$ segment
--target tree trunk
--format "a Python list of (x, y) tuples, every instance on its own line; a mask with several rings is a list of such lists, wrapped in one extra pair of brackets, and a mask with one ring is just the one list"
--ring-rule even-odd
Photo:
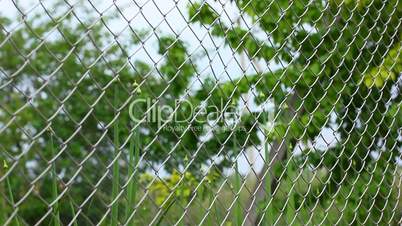
[[(245, 226), (252, 226), (256, 225), (259, 216), (258, 213), (258, 205), (266, 196), (265, 185), (269, 183), (271, 187), (271, 192), (275, 191), (277, 185), (276, 180), (272, 180), (271, 178), (274, 174), (273, 170), (275, 165), (280, 163), (286, 159), (287, 148), (286, 141), (289, 140), (289, 131), (286, 136), (276, 140), (272, 142), (271, 147), (269, 154), (269, 158), (266, 159), (263, 169), (258, 174), (256, 179), (256, 183), (254, 187), (253, 192), (246, 206), (246, 217)], [(283, 112), (289, 115), (288, 119), (291, 120), (296, 114), (300, 114), (302, 110), (301, 109), (298, 113), (295, 108), (295, 103), (298, 97), (297, 93), (294, 93), (290, 99), (288, 105), (289, 107), (288, 112)]]

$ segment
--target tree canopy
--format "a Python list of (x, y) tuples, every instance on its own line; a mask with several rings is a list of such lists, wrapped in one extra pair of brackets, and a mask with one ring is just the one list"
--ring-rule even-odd
[[(230, 100), (234, 101), (252, 89), (256, 90), (254, 98), (258, 104), (268, 100), (275, 103), (274, 129), (264, 131), (266, 144), (270, 147), (270, 158), (266, 160), (264, 171), (256, 177), (261, 179), (252, 193), (258, 200), (251, 204), (251, 208), (261, 202), (262, 193), (271, 191), (274, 196), (277, 191), (275, 181), (285, 183), (286, 179), (295, 180), (301, 176), (301, 169), (327, 170), (328, 174), (317, 194), (307, 194), (309, 200), (316, 200), (326, 208), (331, 208), (333, 199), (351, 208), (362, 207), (354, 213), (343, 217), (346, 222), (371, 224), (377, 222), (387, 222), (392, 215), (382, 216), (385, 212), (390, 213), (393, 209), (384, 209), (387, 198), (395, 194), (386, 188), (392, 187), (396, 162), (400, 156), (401, 141), (400, 136), (402, 114), (400, 110), (401, 98), (400, 86), (401, 64), (400, 50), (401, 36), (400, 21), (402, 9), (399, 1), (266, 1), (240, 0), (234, 2), (241, 14), (237, 20), (233, 19), (230, 24), (221, 18), (221, 8), (214, 8), (204, 2), (191, 5), (189, 13), (192, 22), (205, 27), (214, 37), (223, 39), (226, 45), (239, 54), (245, 54), (250, 61), (249, 67), (256, 73), (248, 74), (220, 86), (227, 87), (226, 93), (216, 93), (218, 97), (230, 96)], [(331, 127), (337, 143), (323, 151), (318, 150), (309, 144), (320, 138), (326, 139), (321, 132), (326, 127)], [(277, 70), (265, 72), (258, 69), (259, 62), (268, 64), (273, 62), (282, 66)], [(249, 111), (251, 121), (262, 120), (267, 112), (254, 113)], [(297, 205), (290, 208), (298, 209), (314, 205), (315, 201), (305, 204), (294, 201)], [(256, 210), (252, 209), (249, 214), (249, 221), (257, 222)], [(367, 208), (375, 208), (375, 213), (367, 217)], [(263, 180), (271, 180), (269, 189), (264, 185)], [(265, 37), (255, 35), (254, 31), (261, 31)], [(293, 154), (298, 149), (302, 151), (300, 155)], [(257, 127), (249, 134), (258, 132)], [(243, 142), (238, 142), (242, 147), (247, 144)]]

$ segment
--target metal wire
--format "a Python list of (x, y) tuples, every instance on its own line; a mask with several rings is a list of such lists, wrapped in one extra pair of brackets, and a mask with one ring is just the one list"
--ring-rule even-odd
[(0, 2), (0, 148), (2, 166), (0, 172), (0, 224), (5, 225), (313, 225), (402, 225), (401, 190), (402, 113), (400, 109), (402, 79), (401, 37), (402, 7), (399, 0), (329, 1), (259, 1), (255, 0), (217, 1), (149, 0), (105, 1), (83, 0), (28, 1), (4, 0)]

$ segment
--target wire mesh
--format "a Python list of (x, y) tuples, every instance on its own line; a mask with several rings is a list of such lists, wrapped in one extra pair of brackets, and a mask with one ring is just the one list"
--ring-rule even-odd
[(172, 0), (70, 1), (66, 0), (38, 1), (0, 0), (0, 224), (5, 225), (328, 225), (402, 225), (401, 182), (402, 125), (401, 98), (402, 75), (401, 34), (402, 6), (399, 0), (369, 0), (279, 1), (237, 0), (197, 1)]

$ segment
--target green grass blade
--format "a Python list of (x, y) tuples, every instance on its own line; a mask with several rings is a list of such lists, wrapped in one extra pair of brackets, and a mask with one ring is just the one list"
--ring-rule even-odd
[(162, 221), (165, 217), (170, 209), (176, 201), (176, 199), (172, 199), (174, 200), (170, 201), (168, 205), (164, 210), (162, 214), (159, 218), (156, 224), (155, 224), (156, 226), (160, 226), (162, 222)]
[[(287, 222), (289, 225), (292, 221), (295, 215), (295, 209), (294, 190), (295, 189), (294, 187), (291, 191), (293, 176), (294, 178), (294, 171), (292, 162), (289, 162), (287, 169), (288, 171), (288, 182), (289, 186), (288, 201), (286, 209), (286, 216)], [(292, 157), (291, 156), (292, 152), (290, 150), (288, 151), (289, 161), (292, 161)]]
[[(6, 212), (7, 208), (6, 201), (5, 199), (0, 199), (1, 205), (0, 209), (1, 208), (3, 210), (1, 214), (0, 215), (0, 223), (2, 223), (6, 221), (7, 219), (7, 210)], [(0, 191), (3, 195), (4, 191), (4, 187), (3, 184), (0, 188), (1, 189)]]
[[(273, 225), (274, 220), (273, 205), (273, 201), (271, 201), (271, 205), (267, 207), (265, 214), (262, 221), (263, 225)], [(272, 196), (271, 186), (271, 182), (269, 173), (267, 173), (265, 177), (265, 190), (266, 194), (265, 201), (268, 204), (273, 197)], [(270, 162), (269, 156), (268, 145), (268, 141), (265, 141), (264, 146), (265, 158), (266, 164)], [(263, 122), (267, 127), (268, 119), (267, 115), (263, 114)], [(267, 135), (269, 132), (266, 128), (264, 132)], [(267, 140), (267, 136), (263, 139)]]
[[(52, 188), (52, 201), (57, 199), (58, 195), (57, 177), (55, 161), (53, 161), (52, 164), (51, 174)], [(59, 206), (58, 201), (54, 203), (53, 210), (53, 214), (54, 218), (53, 221), (55, 226), (59, 226), (61, 225), (60, 220)], [(50, 137), (51, 153), (51, 154), (53, 158), (56, 154), (54, 148), (53, 135), (52, 133)]]
[[(118, 159), (115, 159), (115, 162), (113, 163), (112, 188), (112, 200), (114, 200), (117, 196), (119, 192), (119, 164)], [(119, 140), (119, 121), (117, 118), (114, 124), (114, 139), (113, 139), (115, 150), (115, 158), (119, 153), (119, 149), (118, 149), (120, 145)], [(118, 201), (115, 201), (112, 206), (111, 210), (112, 214), (111, 225), (113, 226), (117, 226), (118, 224)], [(119, 88), (116, 80), (116, 82), (114, 86), (114, 107), (117, 108), (118, 106)], [(117, 111), (115, 114), (117, 115)]]
[[(212, 211), (214, 210), (212, 205), (211, 207), (209, 217), (209, 223), (208, 225), (212, 226), (214, 221), (214, 214), (216, 217), (216, 212)], [(212, 203), (213, 199), (213, 195), (210, 194), (210, 199), (209, 197), (210, 203)]]
[[(137, 129), (134, 133), (130, 142), (129, 160), (128, 169), (128, 175), (129, 177), (134, 173), (136, 165), (137, 165), (139, 160), (140, 154), (140, 139), (138, 127)], [(126, 218), (126, 222), (134, 208), (133, 207), (136, 201), (136, 196), (138, 188), (137, 180), (136, 179), (136, 175), (134, 174), (131, 179), (128, 185), (127, 189), (127, 197)], [(130, 224), (130, 221), (126, 223)]]
[(242, 225), (243, 218), (242, 215), (241, 199), (240, 195), (241, 185), (241, 180), (240, 175), (238, 171), (238, 167), (236, 163), (235, 183), (235, 191), (239, 193), (239, 196), (237, 197), (236, 204), (235, 214), (236, 224), (237, 225), (239, 226)]
[[(71, 210), (72, 217), (74, 218), (75, 214), (74, 206), (72, 202), (71, 197), (68, 199), (70, 199), (69, 202)], [(73, 223), (73, 226), (78, 226), (77, 219), (75, 219)]]
[[(242, 213), (241, 200), (240, 196), (241, 186), (241, 181), (240, 174), (238, 170), (238, 165), (236, 161), (235, 166), (235, 175), (234, 190), (239, 193), (239, 194), (236, 201), (234, 217), (235, 219), (236, 225), (240, 226), (241, 225), (243, 220)], [(237, 144), (236, 136), (234, 135), (233, 149), (236, 150), (236, 142)]]
[[(6, 177), (6, 181), (8, 189), (8, 191), (10, 199), (11, 204), (13, 205), (15, 204), (13, 195), (10, 180), (9, 182), (9, 177)], [(15, 216), (15, 225), (18, 226), (20, 225), (18, 218), (18, 216)]]

